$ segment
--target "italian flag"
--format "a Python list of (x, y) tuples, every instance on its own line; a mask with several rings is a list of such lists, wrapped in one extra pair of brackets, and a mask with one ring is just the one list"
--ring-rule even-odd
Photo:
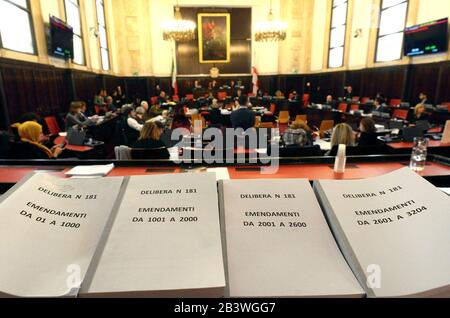
[(258, 92), (259, 88), (258, 72), (256, 68), (257, 67), (252, 67), (252, 78), (253, 90), (253, 94), (256, 96)]
[(175, 54), (174, 54), (172, 62), (172, 81), (173, 95), (178, 95), (178, 91), (177, 76), (177, 71), (175, 58)]

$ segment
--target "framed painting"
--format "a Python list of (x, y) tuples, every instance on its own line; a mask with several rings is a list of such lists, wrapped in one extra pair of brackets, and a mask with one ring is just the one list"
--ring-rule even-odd
[(230, 13), (203, 13), (198, 15), (198, 23), (199, 55), (199, 59), (201, 64), (210, 63), (230, 63)]

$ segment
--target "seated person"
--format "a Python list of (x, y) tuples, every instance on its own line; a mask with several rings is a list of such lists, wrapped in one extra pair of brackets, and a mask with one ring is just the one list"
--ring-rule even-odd
[(285, 99), (285, 97), (283, 93), (279, 90), (278, 89), (275, 93), (275, 99), (279, 99), (280, 100)]
[(31, 113), (26, 113), (21, 116), (19, 121), (16, 123), (11, 125), (10, 128), (15, 138), (15, 140), (19, 142), (20, 140), (18, 129), (20, 125), (26, 122), (31, 121), (39, 123), (42, 127), (43, 123), (41, 118), (38, 114), (29, 112)]
[(145, 121), (148, 122), (158, 122), (164, 125), (166, 125), (168, 117), (169, 117), (169, 112), (168, 110), (164, 110), (160, 116), (153, 117), (152, 119)]
[(254, 112), (248, 108), (249, 101), (247, 95), (242, 95), (239, 99), (239, 108), (231, 113), (231, 121), (233, 129), (241, 128), (246, 130), (255, 126), (256, 116)]
[(337, 102), (333, 100), (333, 99), (332, 95), (328, 95), (326, 98), (326, 100), (324, 105), (330, 106), (333, 109), (337, 109)]
[(162, 159), (169, 159), (170, 155), (165, 144), (160, 140), (160, 138), (164, 130), (163, 125), (159, 122), (147, 122), (143, 127), (138, 140), (130, 148), (143, 149), (161, 149), (161, 150), (165, 149), (164, 154)]
[(115, 112), (117, 111), (117, 107), (114, 103), (114, 101), (113, 97), (109, 96), (107, 97), (106, 98), (106, 108), (107, 112)]
[(82, 107), (83, 103), (81, 102), (72, 102), (69, 109), (69, 113), (66, 116), (65, 121), (66, 129), (69, 129), (70, 127), (74, 127), (76, 126), (80, 128), (85, 128), (93, 124), (89, 119), (82, 114)]
[(345, 88), (344, 100), (348, 101), (352, 101), (354, 96), (353, 89), (353, 87), (351, 86), (349, 86)]
[(191, 123), (188, 117), (186, 116), (185, 111), (183, 105), (179, 105), (175, 108), (172, 125), (172, 129), (183, 128), (190, 130), (191, 126)]
[(286, 147), (303, 147), (312, 145), (311, 139), (311, 135), (308, 136), (308, 132), (305, 128), (306, 124), (302, 123), (294, 123), (286, 130), (283, 136), (283, 141)]
[(221, 125), (221, 118), (222, 118), (220, 106), (218, 103), (217, 99), (214, 99), (212, 105), (211, 104), (210, 117), (210, 122), (211, 126), (216, 126)]
[(294, 90), (290, 95), (291, 99), (291, 101), (300, 101), (300, 97), (297, 92), (297, 91)]
[(99, 90), (97, 94), (94, 96), (94, 100), (93, 101), (94, 105), (99, 106), (103, 105), (105, 102), (103, 96), (103, 90)]
[(366, 118), (362, 119), (359, 127), (360, 133), (358, 142), (358, 146), (374, 146), (379, 145), (379, 140), (378, 142), (376, 131), (375, 122), (373, 119), (369, 118)]
[(134, 143), (138, 139), (140, 132), (142, 129), (143, 125), (139, 123), (136, 119), (136, 113), (132, 106), (125, 105), (121, 109), (122, 116), (121, 127), (121, 137), (120, 142), (125, 145), (130, 145)]
[(265, 95), (264, 91), (262, 89), (258, 89), (256, 97), (261, 98), (263, 98)]
[(336, 156), (337, 152), (338, 146), (342, 144), (346, 145), (348, 147), (354, 147), (355, 145), (355, 137), (354, 133), (352, 129), (348, 124), (342, 123), (340, 124), (339, 124), (334, 128), (331, 140), (331, 146), (332, 150), (326, 154), (328, 155), (326, 156)]
[(430, 117), (428, 113), (426, 113), (426, 109), (424, 105), (425, 104), (419, 104), (415, 107), (414, 114), (414, 115), (411, 121), (411, 122), (424, 121), (429, 121)]
[(146, 121), (144, 117), (145, 117), (145, 113), (146, 113), (144, 108), (142, 107), (137, 107), (135, 111), (135, 118), (139, 125), (144, 125)]
[(168, 99), (168, 98), (165, 92), (163, 91), (162, 90), (157, 99), (157, 103), (159, 104), (163, 104), (167, 103)]
[(373, 112), (387, 113), (390, 112), (389, 106), (388, 108), (384, 103), (383, 99), (381, 98), (376, 98), (374, 102), (374, 107), (372, 111)]
[(144, 120), (146, 121), (150, 119), (151, 119), (149, 115), (149, 109), (150, 109), (149, 105), (147, 101), (142, 101), (140, 105), (140, 107), (143, 107), (145, 111)]
[(428, 96), (425, 92), (421, 92), (419, 95), (420, 104), (424, 105), (428, 103)]
[(154, 105), (153, 105), (148, 112), (148, 119), (152, 119), (153, 118), (161, 115), (162, 113), (161, 105), (162, 104), (158, 103)]
[(378, 100), (381, 105), (386, 104), (387, 101), (383, 93), (379, 92), (378, 92), (374, 100)]
[(53, 159), (58, 158), (64, 150), (64, 149), (59, 146), (55, 146), (50, 149), (42, 144), (43, 137), (42, 126), (36, 122), (32, 121), (29, 121), (22, 124), (18, 127), (18, 132), (21, 142), (15, 146), (15, 155), (21, 159)]

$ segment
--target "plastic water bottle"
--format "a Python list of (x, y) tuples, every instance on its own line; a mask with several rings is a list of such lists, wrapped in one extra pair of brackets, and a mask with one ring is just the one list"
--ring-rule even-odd
[(414, 141), (414, 145), (411, 158), (410, 166), (411, 170), (415, 171), (416, 172), (422, 172), (424, 171), (426, 166), (427, 156), (428, 139), (424, 138), (415, 138)]

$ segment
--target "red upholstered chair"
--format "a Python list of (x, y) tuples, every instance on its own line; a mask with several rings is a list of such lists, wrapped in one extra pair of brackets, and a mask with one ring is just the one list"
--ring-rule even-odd
[(358, 96), (354, 96), (352, 99), (353, 102), (358, 102), (360, 99), (360, 97)]
[(218, 92), (218, 100), (222, 101), (226, 99), (227, 97), (227, 93), (225, 92)]
[(360, 107), (360, 106), (356, 104), (352, 104), (351, 107), (351, 111), (359, 111)]
[(156, 96), (155, 96), (151, 98), (151, 103), (152, 105), (156, 105), (158, 101), (158, 97)]
[(269, 113), (266, 115), (273, 116), (275, 114), (276, 108), (276, 104), (272, 103), (270, 106)]
[(179, 100), (179, 96), (177, 95), (173, 95), (172, 99), (174, 102), (178, 102)]
[(100, 112), (100, 106), (98, 105), (94, 105), (94, 110), (96, 115), (98, 115)]
[(253, 93), (250, 93), (249, 92), (248, 97), (254, 97), (257, 96)]
[(50, 134), (53, 135), (58, 135), (61, 131), (61, 130), (57, 122), (56, 117), (52, 116), (48, 117), (45, 117), (44, 119), (47, 126)]
[(390, 106), (400, 106), (402, 102), (402, 100), (400, 99), (391, 99), (390, 102)]
[(302, 99), (305, 106), (309, 105), (310, 103), (310, 94), (303, 94), (303, 98)]
[(392, 118), (394, 118), (406, 120), (408, 117), (408, 115), (409, 111), (404, 109), (396, 109), (393, 114)]
[(190, 101), (194, 100), (194, 95), (192, 94), (186, 94), (186, 98), (189, 102)]
[(285, 124), (283, 125), (289, 124), (290, 118), (290, 116), (289, 111), (281, 111), (279, 115), (279, 124)]
[(370, 98), (368, 97), (363, 97), (361, 100), (361, 104), (367, 104), (369, 102)]
[(338, 109), (340, 112), (345, 112), (343, 113), (347, 112), (348, 104), (344, 103), (340, 103)]
[(444, 105), (448, 107), (448, 111), (450, 112), (450, 102), (445, 102), (441, 104)]

